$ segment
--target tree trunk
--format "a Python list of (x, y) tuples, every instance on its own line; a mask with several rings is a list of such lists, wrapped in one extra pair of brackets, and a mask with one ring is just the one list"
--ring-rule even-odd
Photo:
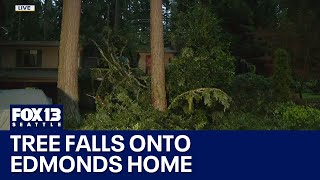
[(67, 123), (72, 123), (70, 122), (67, 121), (71, 120), (76, 123), (80, 120), (79, 110), (78, 103), (79, 100), (78, 95), (78, 69), (79, 47), (79, 34), (81, 5), (81, 1), (75, 0), (64, 0), (63, 3), (63, 10), (62, 23), (60, 43), (59, 58), (58, 86), (58, 102), (64, 105), (64, 116)]
[(150, 14), (151, 22), (151, 55), (152, 59), (151, 76), (151, 85), (152, 97), (152, 101), (154, 108), (160, 111), (165, 111), (167, 108), (166, 96), (165, 85), (165, 73), (164, 50), (163, 26), (162, 4), (162, 0), (151, 0), (150, 8), (151, 12)]

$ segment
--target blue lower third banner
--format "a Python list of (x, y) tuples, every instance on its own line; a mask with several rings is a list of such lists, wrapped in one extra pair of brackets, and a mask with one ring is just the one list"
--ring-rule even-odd
[(110, 178), (125, 179), (194, 179), (199, 178), (220, 179), (320, 179), (320, 132), (268, 131), (69, 131), (62, 128), (62, 106), (11, 106), (10, 118), (10, 131), (0, 131), (0, 179), (44, 179), (69, 178), (85, 179), (89, 178), (102, 179)]

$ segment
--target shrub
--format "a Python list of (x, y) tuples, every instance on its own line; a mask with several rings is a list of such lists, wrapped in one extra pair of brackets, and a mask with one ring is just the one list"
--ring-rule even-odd
[(278, 105), (274, 111), (274, 115), (278, 120), (280, 129), (297, 130), (319, 130), (320, 128), (320, 110), (306, 106), (299, 106), (292, 103), (284, 103), (286, 104), (282, 104)]
[(209, 107), (212, 107), (218, 104), (223, 106), (224, 111), (230, 107), (231, 98), (224, 92), (218, 89), (212, 88), (200, 88), (202, 89), (198, 89), (186, 92), (176, 97), (172, 102), (169, 107), (169, 109), (175, 109), (179, 107), (184, 107), (184, 105), (180, 103), (186, 100), (187, 104), (185, 111), (187, 113), (191, 113), (194, 109), (194, 104), (198, 102), (203, 100), (203, 104)]
[(194, 54), (192, 49), (187, 48), (183, 50), (181, 56), (174, 60), (168, 69), (167, 74), (167, 86), (169, 94), (170, 100), (178, 95), (191, 90), (201, 88), (224, 88), (228, 87), (232, 80), (234, 76), (233, 59), (226, 54), (221, 54), (214, 58), (206, 55), (202, 56), (197, 56)]
[(317, 83), (313, 90), (315, 93), (320, 93), (320, 80), (317, 80)]
[(310, 107), (304, 106), (300, 106), (293, 103), (279, 103), (269, 107), (269, 111), (262, 115), (258, 115), (254, 113), (250, 113), (234, 112), (229, 113), (220, 118), (218, 123), (214, 126), (211, 127), (211, 129), (229, 130), (320, 130), (320, 110)]
[(273, 86), (273, 95), (275, 99), (281, 101), (285, 101), (290, 99), (291, 92), (290, 87), (292, 82), (291, 69), (289, 63), (290, 59), (289, 55), (285, 50), (279, 49), (275, 52), (275, 57), (274, 70), (272, 78)]
[[(165, 113), (158, 112), (148, 103), (144, 103), (130, 97), (125, 93), (119, 93), (111, 100), (105, 99), (96, 113), (88, 115), (81, 129), (88, 130), (100, 130), (104, 129), (115, 130), (156, 130), (160, 129), (181, 130), (197, 130), (206, 129), (213, 123), (213, 119), (222, 113), (216, 110), (214, 114), (208, 114), (206, 109), (215, 109), (217, 105), (222, 106), (223, 111), (229, 107), (231, 99), (223, 91), (216, 89), (201, 89), (184, 93), (176, 98), (169, 108), (169, 111)], [(200, 104), (199, 100), (203, 100), (203, 106), (198, 108)], [(188, 101), (186, 105), (184, 101)], [(146, 94), (142, 95), (146, 97)]]
[(251, 113), (247, 113), (235, 112), (237, 113), (232, 112), (221, 118), (219, 124), (213, 127), (212, 128), (212, 129), (225, 130), (275, 130), (277, 127), (277, 121), (271, 118), (265, 116), (261, 116)]
[(271, 100), (271, 93), (272, 95), (271, 87), (271, 83), (270, 79), (264, 77), (253, 73), (247, 73), (245, 74), (237, 75), (233, 82), (231, 87), (232, 91), (233, 104), (236, 109), (241, 111), (248, 112), (259, 112), (263, 111), (264, 112)]
[(104, 129), (113, 130), (156, 130), (165, 128), (161, 123), (164, 116), (161, 113), (154, 111), (152, 107), (142, 106), (132, 100), (124, 94), (120, 95), (119, 93), (118, 99), (118, 103), (113, 103), (109, 105), (114, 107), (111, 109), (104, 109), (100, 108), (97, 112), (93, 114), (89, 114), (86, 118), (86, 120), (80, 129), (87, 130), (106, 130)]
[[(211, 88), (202, 88), (200, 89), (192, 90), (184, 93), (176, 97), (172, 102), (169, 107), (169, 113), (175, 115), (179, 115), (186, 120), (179, 122), (175, 122), (175, 124), (179, 124), (182, 127), (188, 127), (195, 130), (206, 129), (216, 123), (217, 119), (230, 107), (231, 99), (227, 94), (219, 89)], [(183, 122), (184, 124), (180, 123)]]
[(317, 80), (309, 80), (311, 81), (307, 81), (305, 85), (306, 87), (305, 92), (312, 93), (316, 93), (320, 92), (319, 89), (320, 91), (320, 82)]

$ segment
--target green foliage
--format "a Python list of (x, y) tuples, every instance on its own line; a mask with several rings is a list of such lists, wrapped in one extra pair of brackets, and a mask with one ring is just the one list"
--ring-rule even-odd
[(88, 115), (81, 129), (124, 129), (157, 129), (161, 127), (157, 122), (159, 118), (157, 114), (149, 104), (150, 104), (149, 78), (147, 77), (137, 69), (133, 69), (127, 64), (121, 63), (114, 55), (115, 51), (119, 51), (112, 46), (113, 44), (108, 41), (106, 41), (103, 49), (96, 44), (102, 58), (105, 68), (97, 69), (93, 69), (91, 74), (95, 78), (103, 79), (94, 98), (96, 102), (97, 112), (93, 114)]
[(319, 93), (320, 91), (320, 81), (318, 80), (311, 80), (305, 83), (306, 88), (305, 91), (311, 93)]
[(193, 50), (189, 48), (184, 48), (182, 52), (181, 56), (173, 60), (172, 64), (170, 64), (167, 73), (167, 87), (169, 91), (169, 95), (170, 99), (180, 94), (190, 90), (201, 88), (226, 87), (231, 81), (234, 75), (234, 68), (233, 59), (230, 55), (223, 52), (224, 51), (219, 51), (215, 59), (210, 59), (214, 57), (211, 57), (204, 54), (199, 56), (195, 54)]
[(213, 0), (213, 5), (214, 11), (222, 20), (222, 26), (224, 31), (228, 33), (228, 38), (232, 39), (231, 42), (231, 49), (232, 53), (239, 59), (249, 59), (258, 57), (263, 56), (267, 51), (268, 53), (268, 48), (266, 44), (255, 37), (258, 29), (264, 29), (277, 26), (278, 20), (279, 8), (279, 4), (278, 0), (254, 0), (256, 1), (248, 0)]
[[(103, 81), (96, 96), (97, 106), (97, 112), (93, 114), (89, 114), (81, 128), (85, 130), (100, 130), (104, 129), (113, 130), (156, 130), (158, 129), (195, 130), (205, 129), (211, 123), (213, 118), (222, 114), (223, 112), (216, 111), (209, 118), (207, 112), (204, 107), (200, 106), (198, 101), (203, 100), (204, 106), (213, 110), (218, 110), (217, 106), (221, 105), (223, 110), (226, 110), (230, 105), (231, 100), (229, 96), (220, 90), (216, 89), (200, 89), (184, 93), (176, 98), (171, 105), (168, 112), (162, 113), (154, 110), (150, 102), (150, 92), (148, 88), (144, 89), (135, 81), (130, 81), (124, 76), (120, 77), (118, 73), (114, 76), (109, 77)], [(195, 108), (191, 111), (179, 111), (180, 107), (185, 107), (185, 100), (189, 103), (188, 107)], [(107, 72), (112, 73), (112, 69)], [(106, 82), (110, 83), (108, 87)]]
[(284, 103), (286, 104), (281, 104), (275, 109), (274, 114), (277, 119), (278, 119), (280, 128), (282, 129), (299, 130), (319, 130), (320, 128), (320, 110), (306, 106), (299, 106), (292, 103)]
[(26, 1), (18, 0), (11, 0), (9, 1), (5, 1), (4, 5), (5, 15), (5, 23), (2, 25), (6, 28), (6, 33), (3, 33), (3, 29), (0, 27), (0, 40), (21, 40), (25, 41), (54, 40), (58, 40), (60, 36), (60, 31), (62, 8), (62, 1), (54, 0), (47, 1), (39, 0), (28, 1), (28, 2), (33, 4), (37, 7), (34, 13), (16, 13), (14, 10), (16, 4), (22, 4), (26, 3)]
[(224, 92), (218, 89), (214, 88), (200, 88), (202, 89), (198, 89), (186, 92), (178, 96), (174, 99), (169, 107), (170, 110), (175, 109), (184, 106), (180, 103), (185, 103), (186, 100), (187, 104), (187, 107), (185, 112), (190, 113), (194, 111), (194, 106), (196, 102), (203, 101), (204, 105), (208, 107), (213, 107), (217, 103), (221, 104), (224, 108), (224, 111), (228, 109), (230, 106), (231, 98)]
[(279, 103), (277, 104), (270, 104), (268, 110), (264, 114), (246, 113), (235, 111), (237, 112), (231, 112), (220, 117), (217, 121), (219, 121), (213, 126), (209, 129), (228, 130), (320, 130), (320, 110), (311, 107), (295, 105), (294, 103)]
[[(97, 69), (94, 76), (102, 78), (101, 86), (98, 88), (96, 96), (100, 106), (109, 106), (109, 103), (115, 100), (117, 101), (119, 94), (125, 94), (129, 95), (129, 97), (138, 101), (145, 102), (150, 102), (145, 99), (139, 98), (144, 96), (139, 95), (149, 92), (148, 81), (148, 77), (144, 75), (137, 69), (132, 69), (128, 64), (124, 64), (119, 61), (117, 57), (114, 56), (114, 48), (110, 48), (106, 42), (107, 47), (105, 51), (101, 47), (96, 44), (99, 51), (105, 64), (106, 68), (102, 69)], [(111, 101), (108, 103), (103, 101)], [(112, 108), (112, 106), (109, 107)]]
[(279, 49), (275, 52), (274, 72), (272, 77), (273, 87), (273, 96), (274, 96), (276, 100), (284, 101), (289, 99), (291, 94), (291, 92), (290, 87), (292, 82), (292, 78), (290, 64), (290, 59), (289, 55), (285, 50)]
[[(167, 90), (171, 104), (167, 113), (161, 113), (154, 110), (150, 104), (150, 98), (149, 79), (137, 70), (119, 62), (119, 54), (129, 54), (138, 49), (149, 48), (149, 19), (145, 18), (149, 10), (149, 2), (130, 1), (125, 11), (121, 13), (123, 17), (121, 26), (116, 33), (109, 27), (110, 17), (97, 16), (103, 23), (96, 27), (89, 26), (92, 17), (87, 17), (82, 26), (84, 34), (88, 37), (99, 40), (103, 40), (104, 34), (92, 33), (105, 28), (108, 33), (108, 45), (104, 48), (99, 48), (106, 68), (92, 70), (92, 76), (103, 80), (96, 94), (97, 113), (89, 114), (81, 129), (141, 130), (146, 129), (200, 130), (205, 129), (263, 130), (286, 129), (319, 129), (318, 120), (319, 114), (317, 109), (289, 104), (270, 104), (272, 95), (277, 100), (286, 101), (290, 96), (291, 73), (288, 53), (282, 50), (276, 51), (275, 73), (271, 80), (267, 78), (251, 73), (240, 75), (234, 79), (234, 58), (229, 51), (229, 43), (226, 39), (225, 30), (229, 33), (227, 38), (232, 40), (232, 53), (242, 59), (261, 56), (272, 48), (256, 39), (254, 35), (258, 28), (266, 29), (278, 25), (279, 21), (279, 11), (284, 11), (276, 1), (232, 1), (228, 0), (216, 1), (189, 1), (172, 1), (175, 6), (171, 9), (166, 6), (165, 25), (166, 32), (171, 32), (171, 36), (165, 36), (167, 42), (169, 37), (174, 48), (179, 49), (181, 53), (169, 66), (167, 76)], [(93, 17), (107, 11), (108, 6), (101, 7), (88, 3), (87, 10), (93, 6), (99, 9), (91, 13)], [(232, 99), (216, 87), (228, 92), (231, 84)], [(287, 16), (284, 12), (280, 15)], [(281, 35), (283, 39), (288, 37)], [(215, 13), (220, 15), (219, 19)], [(224, 29), (220, 28), (220, 23)], [(135, 56), (131, 54), (131, 59)], [(171, 17), (172, 21), (168, 23)]]
[(176, 7), (172, 19), (172, 25), (173, 31), (171, 37), (175, 45), (180, 49), (186, 47), (193, 49), (196, 52), (202, 51), (203, 52), (211, 51), (212, 47), (219, 47), (225, 50), (228, 48), (228, 44), (223, 40), (223, 36), (222, 29), (220, 26), (220, 21), (217, 16), (213, 13), (211, 9), (200, 4), (196, 4), (198, 5), (190, 6), (188, 10), (184, 11), (179, 11)]
[(152, 106), (143, 106), (133, 99), (124, 93), (120, 93), (116, 95), (118, 96), (112, 98), (112, 101), (105, 100), (104, 103), (109, 103), (104, 105), (104, 106), (99, 108), (97, 112), (93, 114), (89, 114), (84, 124), (81, 129), (88, 130), (106, 130), (104, 129), (113, 130), (151, 130), (164, 129), (161, 123), (162, 117), (161, 119), (162, 114), (153, 110)]
[(272, 91), (271, 88), (271, 83), (270, 79), (253, 73), (245, 73), (247, 74), (243, 74), (236, 76), (232, 84), (232, 95), (234, 108), (239, 111), (250, 112), (264, 112), (268, 105), (271, 100)]
[[(107, 95), (104, 101), (100, 101), (100, 105), (96, 113), (92, 114), (89, 114), (81, 127), (84, 130), (102, 130), (106, 129), (111, 130), (163, 130), (167, 129), (174, 130), (198, 130), (205, 129), (212, 124), (211, 118), (221, 116), (221, 112), (216, 112), (209, 120), (206, 112), (202, 109), (195, 109), (192, 113), (188, 113), (176, 111), (178, 107), (172, 105), (170, 111), (163, 113), (156, 111), (150, 104), (131, 97), (125, 92), (113, 94), (112, 99), (108, 99), (111, 95)], [(230, 98), (220, 90), (206, 90), (207, 92), (203, 92), (205, 97), (206, 105), (212, 107), (215, 101), (223, 103), (226, 109), (229, 105)], [(177, 104), (179, 99), (185, 96), (182, 95), (176, 99)], [(150, 95), (144, 94), (140, 96), (145, 96), (149, 97)], [(213, 98), (208, 98), (210, 93)]]
[(277, 129), (278, 123), (277, 125), (277, 121), (272, 118), (264, 116), (257, 115), (252, 113), (245, 113), (238, 112), (234, 113), (231, 113), (224, 116), (219, 120), (219, 124), (217, 126), (213, 127), (212, 128), (212, 129), (225, 130), (273, 130)]
[(308, 93), (303, 93), (302, 98), (303, 96), (303, 100), (305, 101), (305, 103), (312, 107), (319, 109), (320, 109), (320, 94)]
[[(206, 129), (216, 123), (216, 120), (223, 115), (226, 110), (230, 108), (231, 98), (227, 94), (219, 89), (213, 88), (202, 88), (194, 90), (188, 91), (180, 95), (173, 99), (169, 107), (169, 112), (172, 116), (170, 117), (180, 116), (181, 119), (179, 123), (176, 121), (171, 123), (180, 127), (199, 130)], [(176, 120), (177, 118), (172, 119)]]
[(172, 36), (173, 41), (177, 48), (181, 50), (181, 55), (174, 59), (168, 69), (168, 87), (170, 99), (171, 99), (187, 91), (200, 88), (224, 88), (229, 85), (234, 75), (235, 67), (235, 60), (228, 51), (229, 45), (223, 38), (223, 33), (219, 25), (219, 19), (214, 14), (210, 8), (198, 4), (189, 8), (188, 11), (176, 11), (173, 17), (172, 24), (173, 27)]
[[(95, 97), (97, 108), (97, 112), (93, 114), (88, 115), (81, 129), (93, 129), (97, 130), (101, 129), (122, 130), (142, 130), (165, 129), (205, 129), (211, 121), (213, 116), (218, 116), (219, 112), (208, 116), (206, 109), (198, 105), (198, 101), (203, 100), (204, 106), (211, 109), (215, 109), (219, 103), (225, 111), (230, 105), (230, 99), (228, 95), (218, 89), (203, 88), (187, 92), (182, 94), (175, 99), (168, 112), (164, 113), (158, 112), (151, 106), (150, 97), (149, 78), (143, 74), (127, 65), (119, 62), (113, 55), (111, 49), (104, 50), (97, 45), (105, 64), (106, 68), (100, 69), (93, 69), (91, 73), (91, 77), (96, 78), (100, 77), (102, 81)], [(188, 107), (195, 107), (194, 111), (189, 113), (177, 110), (186, 99), (189, 104)], [(188, 109), (193, 111), (193, 108)]]

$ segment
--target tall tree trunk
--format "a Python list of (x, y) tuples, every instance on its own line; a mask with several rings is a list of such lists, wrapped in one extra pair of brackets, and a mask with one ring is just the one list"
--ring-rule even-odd
[(66, 120), (71, 120), (74, 122), (79, 122), (80, 119), (78, 103), (79, 100), (78, 95), (78, 73), (79, 39), (79, 34), (81, 5), (81, 1), (77, 0), (63, 0), (63, 8), (62, 23), (60, 43), (59, 58), (58, 88), (58, 97), (59, 103), (64, 104), (64, 116)]
[(167, 108), (166, 96), (165, 83), (165, 73), (164, 50), (163, 26), (162, 4), (162, 0), (150, 0), (150, 9), (151, 11), (150, 15), (151, 21), (151, 55), (152, 59), (151, 76), (152, 101), (154, 108), (160, 111), (165, 111)]

